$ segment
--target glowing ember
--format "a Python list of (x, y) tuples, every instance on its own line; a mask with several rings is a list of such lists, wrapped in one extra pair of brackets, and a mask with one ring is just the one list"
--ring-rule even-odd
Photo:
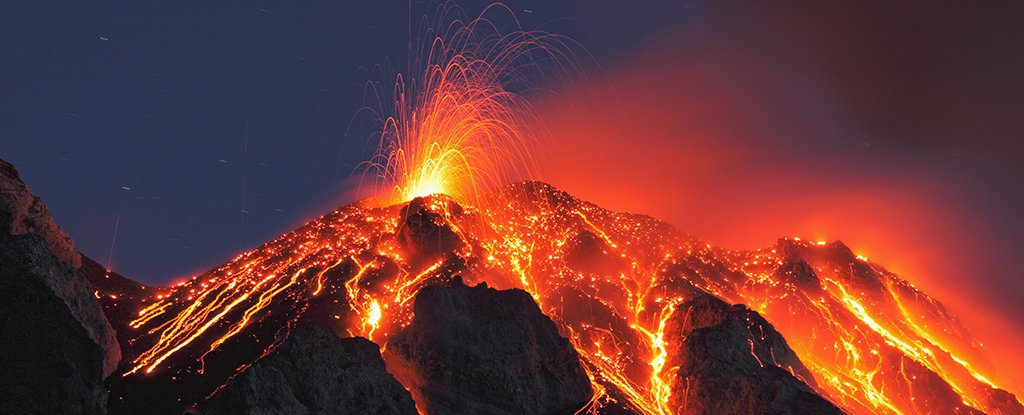
[[(573, 52), (562, 37), (539, 31), (499, 32), (494, 22), (483, 16), (500, 11), (508, 11), (503, 5), (493, 5), (478, 18), (464, 24), (458, 20), (445, 28), (436, 35), (428, 29), (417, 56), (410, 57), (422, 70), (415, 79), (398, 76), (388, 102), (381, 111), (390, 115), (382, 121), (379, 144), (376, 155), (363, 165), (381, 190), (390, 188), (392, 202), (397, 203), (432, 194), (446, 194), (465, 199), (497, 186), (535, 176), (534, 162), (530, 157), (532, 144), (528, 132), (533, 116), (530, 106), (520, 94), (507, 87), (514, 84), (518, 90), (531, 89), (533, 80), (525, 73), (544, 74), (537, 62), (538, 57), (570, 65), (574, 63)], [(388, 96), (384, 91), (376, 91), (378, 96)], [(448, 9), (438, 14), (444, 17)]]

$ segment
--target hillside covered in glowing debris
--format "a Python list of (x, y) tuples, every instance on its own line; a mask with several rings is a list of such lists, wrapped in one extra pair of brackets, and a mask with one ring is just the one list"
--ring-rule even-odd
[[(776, 414), (801, 413), (908, 414), (953, 413), (1021, 414), (1020, 402), (984, 375), (993, 369), (968, 332), (940, 303), (838, 242), (826, 243), (784, 239), (760, 251), (721, 250), (647, 216), (609, 212), (537, 181), (510, 185), (465, 204), (440, 194), (395, 205), (360, 202), (343, 207), (201, 275), (170, 287), (145, 287), (75, 253), (71, 242), (9, 164), (4, 165), (0, 206), (4, 308), (0, 349), (5, 368), (0, 412), (131, 413), (413, 413)], [(49, 330), (28, 330), (26, 324), (44, 324)]]
[[(648, 216), (609, 212), (542, 183), (528, 182), (505, 187), (465, 205), (440, 194), (393, 206), (377, 206), (368, 201), (345, 206), (177, 286), (141, 289), (129, 283), (107, 284), (98, 294), (106, 310), (134, 309), (129, 318), (110, 315), (125, 350), (120, 370), (109, 379), (111, 412), (158, 408), (174, 413), (214, 398), (230, 379), (257, 366), (303, 325), (326, 327), (341, 337), (363, 337), (381, 346), (388, 369), (411, 392), (421, 413), (463, 413), (450, 399), (473, 395), (463, 389), (498, 380), (521, 382), (523, 391), (545, 384), (577, 399), (519, 400), (496, 412), (547, 413), (582, 410), (589, 413), (685, 414), (695, 413), (1024, 414), (1019, 400), (984, 377), (991, 366), (962, 325), (941, 304), (878, 265), (856, 256), (844, 244), (781, 239), (774, 246), (756, 251), (721, 250)], [(481, 339), (496, 322), (465, 320), (469, 314), (457, 310), (420, 322), (418, 293), (426, 287), (462, 285), (522, 290), (552, 326), (550, 334), (534, 323), (514, 324), (502, 340), (515, 354), (487, 356), (494, 346), (465, 349)], [(571, 374), (578, 366), (585, 383), (552, 386), (542, 372), (554, 367)], [(464, 374), (463, 381), (437, 379), (443, 368), (470, 368), (458, 359), (469, 359), (484, 373)], [(410, 329), (426, 333), (445, 320), (463, 321), (444, 338), (410, 334)], [(499, 315), (528, 314), (530, 306), (519, 304)], [(572, 346), (559, 352), (557, 338)], [(531, 361), (516, 365), (508, 355)]]

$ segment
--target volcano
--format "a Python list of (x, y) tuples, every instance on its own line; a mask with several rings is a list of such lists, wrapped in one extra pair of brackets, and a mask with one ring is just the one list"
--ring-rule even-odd
[[(6, 162), (3, 187), (4, 335), (1, 412), (152, 413), (693, 414), (983, 414), (1022, 414), (1021, 402), (984, 375), (995, 370), (966, 328), (936, 300), (841, 243), (784, 238), (761, 250), (724, 250), (649, 216), (608, 211), (541, 182), (521, 182), (480, 194), (471, 205), (440, 193), (396, 204), (366, 200), (346, 205), (207, 272), (171, 286), (147, 286), (133, 282), (76, 253), (44, 208)], [(55, 339), (18, 325), (42, 316), (63, 321), (75, 342), (64, 342), (60, 353), (51, 353)], [(70, 376), (87, 380), (47, 395), (35, 386)], [(40, 369), (68, 361), (64, 372)]]

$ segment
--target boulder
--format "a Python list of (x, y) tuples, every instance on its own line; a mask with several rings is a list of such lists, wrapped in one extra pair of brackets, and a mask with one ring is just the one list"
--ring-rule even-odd
[(0, 368), (0, 413), (41, 413), (92, 414), (105, 412), (107, 394), (102, 381), (115, 370), (120, 359), (120, 350), (113, 330), (106, 319), (89, 283), (79, 272), (81, 260), (70, 238), (56, 224), (41, 200), (30, 192), (12, 165), (0, 160)]
[(400, 213), (400, 222), (396, 234), (396, 238), (400, 246), (408, 253), (410, 262), (427, 262), (435, 260), (446, 253), (453, 252), (465, 247), (465, 243), (449, 224), (447, 216), (457, 217), (462, 214), (462, 208), (456, 202), (442, 195), (416, 198), (403, 207)]
[(567, 243), (568, 247), (565, 259), (568, 266), (574, 270), (585, 273), (604, 275), (615, 275), (629, 270), (629, 264), (621, 257), (614, 254), (612, 249), (602, 238), (587, 230), (581, 230)]
[(571, 414), (587, 403), (593, 395), (591, 384), (577, 353), (568, 340), (558, 334), (555, 324), (543, 314), (529, 294), (521, 290), (495, 290), (483, 284), (468, 288), (457, 276), (449, 286), (433, 286), (423, 289), (416, 297), (412, 322), (392, 337), (386, 346), (385, 355), (389, 368), (403, 383), (409, 386), (421, 409), (428, 414), (509, 414), (538, 415)]
[(670, 405), (676, 415), (725, 414), (843, 414), (841, 410), (812, 390), (813, 378), (809, 370), (803, 365), (778, 332), (758, 314), (741, 305), (730, 305), (712, 295), (702, 294), (679, 305), (666, 325), (665, 339), (669, 339), (667, 367), (677, 367), (677, 374), (672, 381)]
[(212, 415), (221, 414), (313, 414), (336, 415), (374, 414), (391, 415), (417, 415), (416, 408), (408, 391), (386, 371), (378, 346), (364, 338), (339, 338), (326, 329), (315, 326), (308, 326), (295, 333), (282, 345), (233, 378), (203, 405), (203, 413)]

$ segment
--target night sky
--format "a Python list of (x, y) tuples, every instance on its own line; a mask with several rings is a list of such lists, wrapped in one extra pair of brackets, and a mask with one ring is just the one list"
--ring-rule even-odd
[[(411, 5), (407, 1), (53, 2), (6, 1), (0, 9), (0, 157), (13, 163), (85, 254), (143, 283), (165, 283), (201, 272), (353, 199), (355, 166), (370, 156), (375, 144), (371, 126), (354, 115), (368, 101), (361, 91), (366, 80), (388, 80), (407, 63)], [(851, 2), (821, 5), (816, 2), (563, 1), (507, 1), (524, 26), (571, 36), (595, 57), (584, 65), (588, 74), (620, 90), (612, 95), (628, 102), (636, 90), (674, 91), (648, 111), (641, 99), (616, 105), (667, 121), (685, 119), (696, 125), (722, 114), (720, 102), (743, 102), (750, 113), (729, 114), (734, 119), (766, 120), (741, 138), (802, 136), (813, 125), (813, 138), (771, 140), (772, 151), (748, 151), (750, 166), (796, 154), (812, 165), (859, 165), (864, 180), (882, 184), (914, 175), (943, 178), (927, 187), (942, 205), (968, 200), (952, 217), (963, 231), (948, 236), (930, 257), (948, 256), (960, 244), (971, 258), (942, 266), (954, 270), (936, 286), (956, 293), (960, 284), (983, 285), (973, 295), (991, 302), (986, 311), (1024, 318), (1016, 299), (1024, 284), (1015, 262), (1024, 252), (1024, 116), (1024, 6), (1007, 2)], [(651, 212), (712, 241), (764, 247), (780, 236), (767, 231), (751, 240), (716, 234), (715, 225), (698, 214), (672, 216), (686, 207), (668, 198), (656, 208), (617, 203), (588, 185), (580, 177), (542, 177), (582, 197), (605, 205)], [(690, 155), (702, 152), (685, 130), (648, 134), (649, 141)], [(657, 186), (676, 185), (687, 200), (714, 200), (717, 191), (685, 187), (693, 181), (662, 174)], [(642, 162), (648, 141), (620, 135), (619, 156)], [(626, 178), (637, 168), (609, 160), (601, 173)], [(413, 34), (422, 15), (433, 15), (433, 4), (412, 2)], [(608, 179), (601, 188), (638, 191), (645, 188)], [(458, 4), (474, 17), (487, 3), (463, 1)], [(927, 214), (917, 205), (892, 223)], [(713, 54), (716, 64), (738, 62), (721, 72), (706, 62)], [(668, 79), (659, 85), (631, 84), (630, 80)], [(735, 149), (760, 148), (739, 140)]]

